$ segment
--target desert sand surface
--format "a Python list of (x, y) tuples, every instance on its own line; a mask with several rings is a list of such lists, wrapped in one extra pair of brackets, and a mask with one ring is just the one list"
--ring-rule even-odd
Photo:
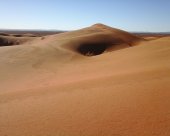
[(141, 38), (127, 32), (100, 24), (97, 24), (80, 30), (53, 35), (45, 36), (44, 38), (36, 37), (21, 45), (0, 47), (0, 135), (3, 136), (170, 136), (170, 37), (153, 38), (153, 36), (147, 39)]

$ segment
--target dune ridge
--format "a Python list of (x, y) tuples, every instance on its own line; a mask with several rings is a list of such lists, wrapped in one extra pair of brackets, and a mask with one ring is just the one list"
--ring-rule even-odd
[[(126, 32), (118, 29), (112, 28), (102, 24), (96, 24), (90, 27), (75, 31), (76, 32), (69, 32), (66, 34), (71, 37), (73, 37), (70, 39), (68, 44), (62, 46), (65, 47), (63, 48), (69, 49), (83, 55), (88, 56), (98, 55), (103, 53), (104, 52), (112, 51), (128, 47), (132, 46), (139, 42), (145, 40), (141, 38)], [(71, 36), (74, 33), (74, 37)], [(71, 42), (73, 43), (70, 44), (70, 41)]]

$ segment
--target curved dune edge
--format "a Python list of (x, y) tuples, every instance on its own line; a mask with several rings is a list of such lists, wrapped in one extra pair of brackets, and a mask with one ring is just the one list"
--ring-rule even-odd
[[(170, 90), (170, 62), (170, 37), (164, 37), (154, 40), (143, 42), (139, 42), (139, 46), (134, 46), (114, 51), (91, 57), (86, 57), (63, 46), (76, 45), (75, 40), (77, 38), (89, 36), (89, 28), (83, 30), (81, 36), (79, 31), (70, 32), (57, 35), (47, 36), (43, 39), (37, 38), (23, 46), (18, 46), (4, 47), (0, 48), (0, 135), (5, 136), (42, 136), (46, 135), (67, 136), (141, 136), (170, 136), (170, 127), (169, 115), (170, 111)], [(103, 33), (103, 29), (100, 24), (94, 27), (90, 27), (90, 31), (97, 33)], [(100, 28), (96, 32), (96, 27)]]
[[(139, 42), (145, 40), (134, 35), (124, 31), (101, 24), (96, 24), (90, 27), (75, 31), (76, 32), (68, 32), (67, 35), (71, 36), (67, 44), (60, 46), (62, 47), (69, 50), (73, 51), (73, 52), (87, 56), (92, 56), (99, 55), (105, 52), (108, 52), (129, 47), (130, 47), (137, 44)], [(72, 34), (74, 34), (74, 35), (72, 38)]]

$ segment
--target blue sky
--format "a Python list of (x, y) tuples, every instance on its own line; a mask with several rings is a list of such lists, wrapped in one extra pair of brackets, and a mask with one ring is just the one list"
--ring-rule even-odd
[(114, 27), (122, 29), (129, 31), (163, 32), (170, 31), (170, 0), (0, 0), (0, 28), (7, 29), (47, 29), (70, 30), (78, 29), (80, 28), (89, 26), (96, 23), (102, 23)]

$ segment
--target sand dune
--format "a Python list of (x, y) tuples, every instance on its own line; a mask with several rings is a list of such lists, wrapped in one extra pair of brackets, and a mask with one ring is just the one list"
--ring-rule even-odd
[(14, 35), (4, 34), (6, 33), (2, 34), (1, 32), (0, 37), (0, 48), (2, 46), (6, 46), (19, 45), (23, 44), (31, 40), (33, 40), (33, 37), (36, 37), (32, 35)]
[(63, 33), (55, 35), (47, 36), (43, 39), (37, 37), (22, 46), (0, 47), (0, 54), (0, 135), (13, 136), (40, 136), (44, 135), (69, 136), (170, 136), (170, 99), (170, 83), (170, 37), (164, 37), (152, 40), (145, 40), (123, 31), (100, 24), (97, 24), (90, 27), (75, 31)]
[(104, 52), (106, 52), (120, 49), (132, 46), (136, 44), (138, 42), (143, 40), (143, 39), (126, 32), (118, 29), (109, 27), (102, 24), (95, 24), (93, 26), (79, 30), (72, 32), (65, 33), (61, 36), (63, 36), (65, 40), (66, 37), (68, 43), (61, 46), (65, 48), (87, 56), (92, 56), (101, 54)]

